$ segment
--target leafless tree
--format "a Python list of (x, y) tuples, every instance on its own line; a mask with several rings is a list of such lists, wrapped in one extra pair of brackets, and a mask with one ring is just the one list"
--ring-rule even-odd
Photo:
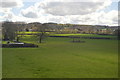
[(47, 37), (47, 33), (46, 32), (48, 28), (46, 24), (36, 24), (35, 26), (39, 27), (38, 28), (38, 32), (37, 36), (38, 36), (39, 43), (42, 43), (42, 39), (43, 40)]
[(16, 36), (17, 26), (12, 22), (4, 22), (2, 26), (2, 28), (3, 38), (7, 40), (11, 40), (11, 41), (16, 39), (17, 34)]

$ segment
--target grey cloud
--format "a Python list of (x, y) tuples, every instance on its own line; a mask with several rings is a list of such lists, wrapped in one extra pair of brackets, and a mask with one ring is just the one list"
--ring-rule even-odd
[(23, 12), (22, 14), (23, 16), (29, 18), (37, 18), (39, 16), (35, 13), (33, 12), (29, 12), (25, 14)]
[(5, 8), (20, 7), (23, 6), (22, 0), (3, 0), (1, 1), (0, 2), (0, 7)]
[(98, 3), (92, 2), (49, 2), (48, 4), (43, 7), (43, 6), (40, 7), (44, 9), (46, 13), (54, 15), (58, 15), (62, 16), (67, 15), (83, 15), (88, 14), (92, 12), (94, 12), (100, 8), (102, 6), (103, 2), (96, 2)]
[(0, 5), (1, 3), (1, 7), (6, 8), (14, 7), (18, 5), (17, 4), (16, 2), (1, 2)]

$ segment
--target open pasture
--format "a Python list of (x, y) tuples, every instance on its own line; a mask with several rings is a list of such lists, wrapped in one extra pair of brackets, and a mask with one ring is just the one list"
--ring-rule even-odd
[(24, 42), (38, 44), (39, 46), (39, 48), (3, 48), (3, 78), (117, 78), (118, 76), (118, 44), (117, 40), (103, 40), (82, 39), (80, 40), (85, 41), (85, 43), (75, 43), (69, 42), (73, 39), (68, 38), (56, 37), (58, 38), (53, 37), (49, 37), (42, 43), (41, 44), (37, 42), (34, 36), (26, 36), (21, 38), (21, 41)]

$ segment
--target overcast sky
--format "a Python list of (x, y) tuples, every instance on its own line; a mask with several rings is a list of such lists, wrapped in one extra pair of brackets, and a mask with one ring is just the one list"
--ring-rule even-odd
[(118, 1), (120, 0), (2, 0), (0, 3), (0, 21), (6, 21), (4, 20), (15, 21), (33, 22), (38, 22), (45, 23), (49, 22), (62, 23), (81, 24), (94, 25), (109, 25), (111, 26), (118, 25)]

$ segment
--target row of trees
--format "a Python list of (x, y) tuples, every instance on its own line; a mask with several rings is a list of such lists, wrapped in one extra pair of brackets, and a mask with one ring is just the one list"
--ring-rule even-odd
[[(21, 27), (11, 22), (6, 22), (2, 24), (2, 30), (3, 40), (15, 41), (19, 42), (20, 37), (18, 33), (20, 32), (20, 28), (18, 27)], [(37, 25), (39, 24), (34, 24), (34, 26), (36, 26), (38, 30), (37, 36), (39, 41), (39, 43), (41, 43), (43, 38), (45, 38), (46, 34), (46, 30), (47, 28), (46, 24), (41, 24)]]
[[(25, 25), (23, 24), (19, 25), (15, 23), (11, 22), (4, 22), (2, 25), (3, 40), (11, 40), (9, 41), (17, 40), (15, 41), (19, 42), (20, 37), (18, 33), (22, 31), (22, 29), (27, 28), (29, 27), (30, 29), (30, 27), (35, 28), (38, 33), (37, 34), (38, 40), (40, 44), (42, 42), (42, 38), (43, 39), (47, 36), (46, 31), (52, 31), (50, 30), (54, 31), (54, 29), (56, 33), (74, 33), (81, 32), (79, 33), (84, 32), (84, 28), (87, 32), (88, 30), (88, 33), (94, 33), (92, 32), (99, 33), (99, 31), (98, 30), (94, 28), (89, 26), (90, 27), (85, 27), (85, 25), (82, 29), (82, 27), (80, 28), (77, 26), (72, 27), (72, 25), (69, 26), (71, 26), (70, 29), (67, 25), (67, 27), (63, 27), (64, 25), (53, 24), (43, 23), (45, 24), (37, 23), (33, 23)], [(119, 34), (119, 30), (117, 31), (116, 29), (115, 33), (116, 35)], [(105, 32), (107, 31), (109, 30), (105, 30)], [(56, 26), (57, 25), (59, 26)]]

